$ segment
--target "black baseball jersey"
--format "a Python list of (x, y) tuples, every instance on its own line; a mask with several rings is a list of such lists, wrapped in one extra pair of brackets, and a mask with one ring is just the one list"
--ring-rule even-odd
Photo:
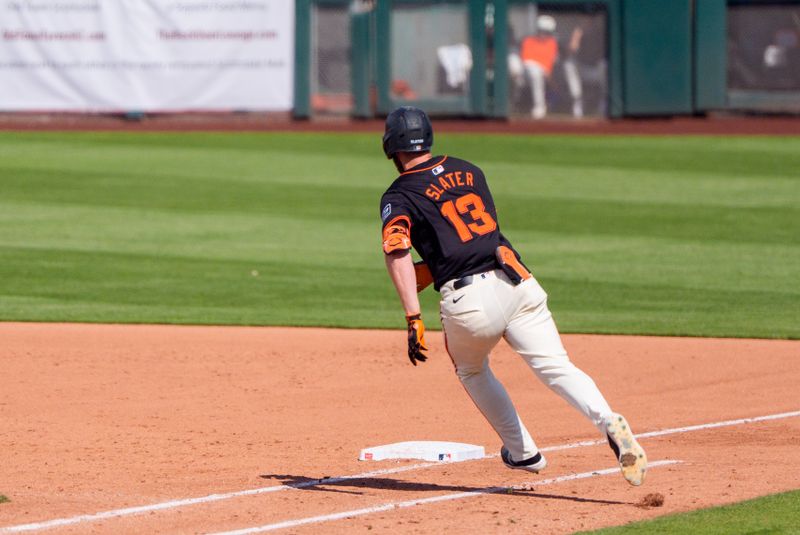
[(381, 200), (381, 217), (384, 228), (404, 220), (409, 224), (411, 244), (428, 266), (433, 276), (435, 290), (450, 280), (472, 274), (484, 272), (497, 267), (495, 252), (499, 245), (511, 246), (500, 232), (495, 206), (483, 172), (476, 166), (466, 161), (447, 156), (436, 156), (400, 175), (385, 192)]

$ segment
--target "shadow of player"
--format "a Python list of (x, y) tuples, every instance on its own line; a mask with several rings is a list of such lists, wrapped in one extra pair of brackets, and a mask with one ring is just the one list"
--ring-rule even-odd
[(589, 503), (605, 505), (637, 505), (635, 502), (626, 502), (611, 500), (596, 499), (565, 495), (539, 493), (532, 490), (515, 490), (511, 494), (513, 495), (545, 499), (554, 500), (562, 500), (580, 503)]
[(325, 477), (317, 479), (300, 476), (273, 474), (265, 474), (258, 477), (265, 479), (275, 479), (280, 480), (282, 484), (295, 489), (345, 493), (360, 495), (364, 492), (341, 489), (343, 488), (387, 490), (417, 492), (478, 492), (486, 489), (482, 487), (457, 486), (415, 482), (387, 478), (369, 477), (345, 478), (335, 478)]
[(515, 489), (506, 491), (496, 487), (480, 487), (438, 484), (415, 482), (387, 478), (371, 477), (338, 478), (325, 477), (316, 479), (303, 476), (272, 474), (266, 474), (258, 476), (263, 479), (277, 479), (284, 485), (295, 489), (363, 495), (364, 491), (344, 489), (364, 489), (387, 490), (410, 492), (465, 492), (501, 494), (507, 494), (511, 496), (521, 496), (555, 500), (564, 500), (582, 503), (593, 503), (607, 505), (636, 505), (630, 502), (624, 502), (551, 494), (538, 493), (533, 490)]

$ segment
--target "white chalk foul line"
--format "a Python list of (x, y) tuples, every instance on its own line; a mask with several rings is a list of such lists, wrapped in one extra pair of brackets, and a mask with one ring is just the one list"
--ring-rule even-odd
[[(326, 484), (332, 484), (353, 479), (359, 479), (416, 470), (450, 463), (444, 462), (424, 463), (374, 471), (353, 475), (319, 479), (284, 485), (272, 486), (170, 501), (140, 506), (112, 510), (96, 513), (0, 528), (0, 534), (28, 532), (112, 518), (121, 517), (224, 500), (292, 489), (297, 489)], [(757, 417), (732, 420), (662, 430), (636, 435), (639, 439), (730, 426), (796, 417), (800, 416), (800, 411), (794, 411)], [(570, 449), (605, 444), (602, 440), (577, 442), (542, 448), (544, 452)], [(496, 453), (485, 458), (497, 457)]]
[(98, 513), (58, 519), (42, 522), (0, 528), (0, 534), (34, 531), (105, 519), (134, 515), (149, 512), (182, 507), (197, 504), (215, 502), (235, 498), (293, 489), (299, 489), (324, 484), (333, 484), (352, 479), (366, 478), (446, 464), (442, 463), (426, 463), (388, 469), (384, 469), (360, 474), (312, 480), (285, 485), (280, 485), (216, 494), (193, 498), (175, 500), (153, 504), (112, 510)]
[[(724, 427), (734, 426), (795, 417), (800, 417), (800, 411), (791, 411), (793, 412), (780, 413), (771, 415), (723, 421), (669, 429), (637, 434), (634, 435), (639, 439), (656, 437)], [(596, 440), (594, 441), (584, 441), (564, 445), (541, 448), (542, 452), (564, 450), (573, 448), (607, 444), (606, 440)], [(499, 454), (493, 454), (493, 456), (499, 456)]]
[[(526, 490), (532, 486), (538, 487), (611, 474), (619, 472), (619, 467), (573, 474), (506, 487), (488, 487), (465, 492), (437, 496), (428, 498), (388, 503), (370, 507), (317, 516), (286, 521), (254, 527), (218, 533), (213, 535), (244, 535), (256, 533), (260, 533), (304, 525), (324, 522), (388, 511), (395, 509), (406, 508), (439, 502), (457, 500), (479, 496), (517, 490)], [(649, 463), (648, 469), (675, 464), (682, 462), (677, 460), (664, 460)]]

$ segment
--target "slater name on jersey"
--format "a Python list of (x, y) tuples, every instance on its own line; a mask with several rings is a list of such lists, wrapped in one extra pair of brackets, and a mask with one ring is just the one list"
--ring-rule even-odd
[(474, 186), (473, 174), (470, 172), (454, 171), (440, 176), (434, 181), (429, 184), (425, 192), (426, 195), (435, 201), (439, 200), (445, 191), (460, 186)]

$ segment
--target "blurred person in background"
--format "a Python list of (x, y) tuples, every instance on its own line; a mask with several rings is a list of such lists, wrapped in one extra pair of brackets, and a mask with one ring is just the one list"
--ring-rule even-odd
[(520, 46), (520, 59), (525, 72), (528, 77), (531, 88), (532, 105), (531, 116), (535, 119), (540, 119), (545, 117), (547, 113), (547, 106), (545, 88), (546, 81), (551, 77), (554, 65), (558, 57), (558, 43), (555, 37), (556, 22), (554, 17), (547, 15), (539, 15), (537, 19), (537, 33), (524, 38)]
[(580, 48), (581, 41), (583, 34), (583, 29), (579, 26), (574, 29), (571, 35), (567, 48), (567, 56), (563, 63), (565, 76), (572, 101), (572, 114), (575, 118), (579, 118), (583, 117), (582, 82), (576, 61), (576, 55)]
[(582, 118), (586, 110), (587, 88), (589, 88), (589, 113), (595, 112), (603, 117), (606, 113), (607, 66), (604, 27), (599, 26), (601, 18), (594, 18), (588, 22), (582, 23), (573, 29), (568, 42), (565, 47), (563, 66), (565, 77), (572, 102), (572, 115), (576, 118)]
[(794, 21), (796, 28), (785, 26), (775, 30), (771, 42), (765, 47), (763, 55), (763, 65), (767, 74), (773, 78), (772, 82), (776, 87), (787, 90), (795, 90), (800, 89), (800, 16), (796, 16)]

